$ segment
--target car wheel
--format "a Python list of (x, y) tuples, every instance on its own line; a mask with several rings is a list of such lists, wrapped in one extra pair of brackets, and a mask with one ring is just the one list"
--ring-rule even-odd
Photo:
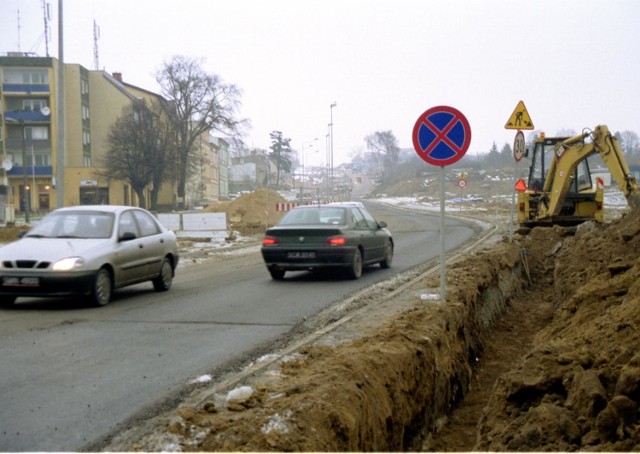
[(388, 241), (385, 248), (385, 257), (380, 263), (381, 268), (386, 269), (390, 268), (392, 263), (393, 258), (394, 248), (392, 241)]
[(106, 268), (101, 268), (96, 275), (91, 295), (91, 302), (96, 306), (106, 306), (110, 301), (113, 288), (111, 274)]
[(160, 274), (155, 278), (152, 281), (155, 291), (160, 292), (167, 291), (171, 288), (173, 276), (173, 270), (171, 264), (167, 258), (164, 258), (160, 270)]
[(269, 268), (269, 272), (273, 280), (283, 280), (285, 275), (286, 271), (281, 269), (275, 268)]
[(0, 299), (0, 307), (8, 308), (9, 307), (13, 306), (17, 297), (13, 296), (1, 296)]
[(363, 267), (361, 251), (357, 248), (353, 255), (352, 261), (348, 269), (348, 276), (352, 279), (359, 279), (361, 276)]

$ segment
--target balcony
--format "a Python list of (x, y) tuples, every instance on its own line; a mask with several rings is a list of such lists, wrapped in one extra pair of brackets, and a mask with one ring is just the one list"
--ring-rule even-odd
[[(52, 166), (27, 166), (26, 170), (26, 174), (28, 177), (37, 176), (52, 176)], [(13, 166), (7, 173), (8, 176), (18, 176), (23, 177), (23, 166)]]
[(50, 115), (45, 115), (38, 111), (13, 111), (4, 113), (5, 121), (12, 123), (17, 122), (31, 123), (32, 122), (50, 122)]
[[(27, 139), (25, 142), (25, 146), (26, 150), (30, 152), (32, 147), (35, 151), (42, 151), (51, 150), (52, 143), (50, 139), (35, 139), (31, 140)], [(11, 151), (15, 153), (20, 152), (22, 148), (22, 138), (6, 138), (5, 141), (6, 151)]]
[(35, 93), (41, 94), (50, 92), (50, 84), (26, 84), (4, 83), (2, 87), (4, 94), (21, 94), (28, 93), (26, 94)]

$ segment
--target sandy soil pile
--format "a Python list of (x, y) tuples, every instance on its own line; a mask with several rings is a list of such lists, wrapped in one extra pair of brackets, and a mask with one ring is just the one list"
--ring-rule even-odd
[(276, 203), (287, 202), (282, 196), (275, 191), (261, 188), (250, 193), (245, 194), (234, 200), (229, 202), (223, 201), (210, 204), (202, 211), (209, 212), (225, 212), (227, 215), (230, 229), (234, 230), (244, 235), (249, 235), (264, 232), (266, 222), (270, 226), (274, 225), (282, 216), (285, 213), (281, 211), (276, 211)]
[(554, 308), (553, 321), (541, 330), (534, 339), (534, 346), (511, 371), (498, 381), (482, 417), (477, 448), (483, 450), (540, 451), (572, 451), (576, 450), (623, 451), (638, 450), (640, 446), (640, 433), (638, 425), (638, 408), (640, 398), (640, 211), (634, 211), (619, 220), (604, 226), (583, 225), (573, 237), (562, 237), (557, 229), (535, 229), (525, 242), (532, 258), (534, 285), (540, 288), (528, 302), (533, 306), (550, 302)]

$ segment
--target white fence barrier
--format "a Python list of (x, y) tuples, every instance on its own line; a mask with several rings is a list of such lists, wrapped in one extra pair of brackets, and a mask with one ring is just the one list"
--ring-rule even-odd
[(166, 227), (174, 231), (179, 238), (202, 238), (219, 239), (224, 240), (229, 236), (226, 213), (200, 213), (162, 213), (158, 214), (159, 221)]

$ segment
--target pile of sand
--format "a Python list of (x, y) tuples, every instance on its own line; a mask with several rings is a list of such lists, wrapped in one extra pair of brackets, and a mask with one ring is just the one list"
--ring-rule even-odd
[(249, 235), (264, 232), (267, 226), (271, 226), (278, 222), (284, 213), (283, 211), (277, 211), (276, 204), (287, 202), (284, 198), (276, 192), (271, 190), (261, 188), (253, 192), (244, 195), (232, 201), (216, 202), (207, 206), (203, 211), (208, 212), (226, 212), (230, 229), (244, 235)]

